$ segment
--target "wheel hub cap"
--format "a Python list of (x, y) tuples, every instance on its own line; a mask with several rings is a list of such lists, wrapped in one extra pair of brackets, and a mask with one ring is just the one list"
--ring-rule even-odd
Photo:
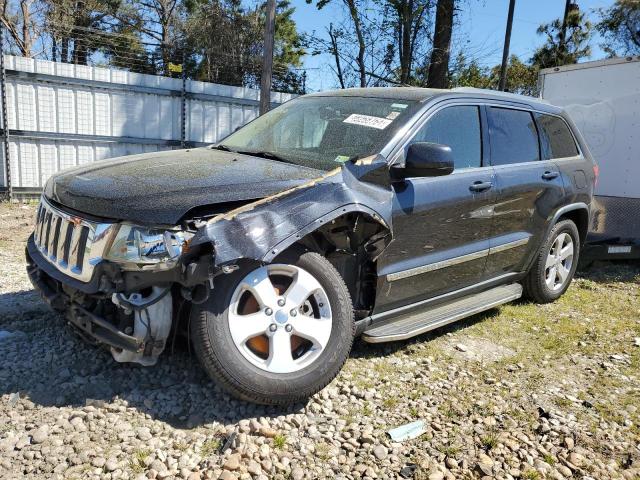
[(284, 324), (288, 321), (289, 317), (289, 316), (285, 311), (281, 310), (280, 310), (276, 312), (275, 316), (276, 322), (280, 324)]

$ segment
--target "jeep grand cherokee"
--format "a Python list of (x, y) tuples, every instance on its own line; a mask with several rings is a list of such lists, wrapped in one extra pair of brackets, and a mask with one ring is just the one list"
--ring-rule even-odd
[(28, 272), (35, 287), (84, 339), (107, 346), (117, 361), (153, 365), (171, 335), (186, 332), (205, 371), (234, 395), (257, 403), (283, 404), (301, 400), (320, 390), (339, 372), (357, 335), (370, 343), (402, 340), (523, 296), (540, 303), (556, 300), (570, 285), (589, 223), (589, 211), (597, 170), (581, 135), (563, 110), (529, 97), (470, 89), (440, 90), (406, 88), (372, 88), (320, 93), (297, 98), (260, 117), (211, 147), (145, 154), (98, 162), (54, 175), (46, 184), (27, 249)]

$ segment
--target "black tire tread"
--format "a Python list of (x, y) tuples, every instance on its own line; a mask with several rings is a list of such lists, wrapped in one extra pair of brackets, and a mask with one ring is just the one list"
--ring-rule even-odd
[[(306, 400), (326, 386), (338, 375), (349, 355), (355, 336), (355, 324), (353, 320), (353, 310), (352, 303), (348, 288), (341, 276), (332, 264), (323, 256), (314, 252), (305, 252), (297, 257), (306, 261), (317, 263), (327, 273), (332, 277), (333, 284), (341, 291), (336, 300), (340, 303), (340, 310), (349, 314), (351, 318), (352, 331), (350, 337), (346, 340), (350, 343), (338, 362), (338, 366), (330, 376), (321, 378), (314, 384), (303, 390), (289, 391), (285, 396), (279, 397), (260, 395), (252, 391), (252, 386), (243, 384), (216, 354), (216, 350), (212, 344), (207, 325), (209, 313), (206, 308), (206, 303), (195, 306), (197, 313), (191, 317), (191, 331), (193, 344), (196, 355), (204, 369), (217, 383), (235, 397), (245, 401), (269, 405), (285, 405)], [(223, 320), (218, 318), (213, 321)]]
[[(541, 304), (553, 302), (562, 295), (570, 285), (579, 260), (580, 243), (580, 239), (577, 227), (573, 221), (566, 219), (558, 222), (554, 225), (539, 250), (529, 271), (522, 282), (523, 290), (523, 296), (527, 299)], [(551, 242), (561, 230), (569, 230), (574, 242), (574, 260), (570, 274), (570, 278), (566, 285), (558, 292), (552, 293), (548, 291), (544, 282), (545, 265), (548, 253), (551, 246)]]

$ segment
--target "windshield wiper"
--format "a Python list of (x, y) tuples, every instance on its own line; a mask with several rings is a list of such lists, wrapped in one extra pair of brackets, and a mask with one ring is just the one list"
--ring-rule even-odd
[(219, 144), (212, 147), (211, 148), (229, 152), (236, 152), (236, 150), (234, 150), (229, 147), (228, 146), (223, 144)]
[(274, 160), (279, 161), (286, 163), (294, 164), (296, 163), (279, 155), (273, 152), (267, 151), (259, 151), (241, 150), (237, 150), (236, 153), (253, 156)]
[(212, 148), (224, 151), (246, 155), (254, 156), (273, 160), (280, 161), (285, 163), (296, 164), (296, 163), (277, 154), (273, 152), (267, 151), (238, 150), (223, 144), (220, 144), (213, 147)]

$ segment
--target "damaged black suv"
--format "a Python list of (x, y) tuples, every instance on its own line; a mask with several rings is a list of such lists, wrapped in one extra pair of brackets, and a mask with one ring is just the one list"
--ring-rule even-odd
[(562, 110), (532, 98), (472, 89), (442, 90), (389, 88), (347, 90), (302, 96), (275, 109), (210, 147), (145, 154), (99, 162), (57, 174), (47, 182), (27, 249), (28, 272), (35, 287), (54, 308), (63, 312), (72, 328), (89, 341), (107, 346), (117, 361), (154, 365), (171, 335), (187, 334), (205, 371), (233, 394), (256, 403), (281, 404), (302, 400), (324, 387), (341, 370), (356, 335), (371, 343), (405, 339), (526, 295), (536, 302), (551, 302), (563, 294), (571, 282), (589, 223), (589, 211), (597, 170), (582, 137)]

